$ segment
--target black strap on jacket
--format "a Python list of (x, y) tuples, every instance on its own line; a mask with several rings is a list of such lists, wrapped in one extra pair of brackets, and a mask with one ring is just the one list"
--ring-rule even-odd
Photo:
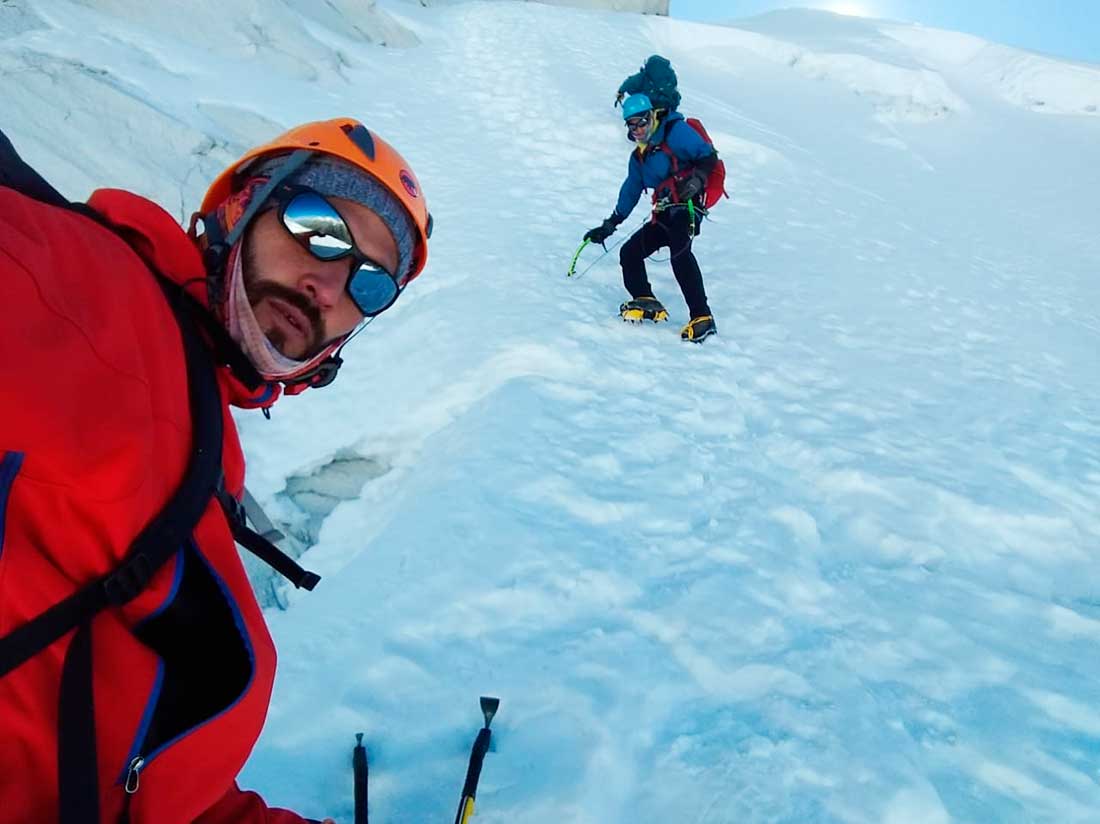
[(236, 542), (251, 552), (286, 578), (297, 587), (312, 591), (320, 580), (320, 576), (303, 568), (290, 557), (281, 551), (272, 541), (248, 527), (244, 505), (225, 489), (223, 479), (219, 479), (215, 494), (227, 517)]
[(182, 335), (188, 374), (191, 416), (194, 428), (191, 459), (183, 479), (175, 494), (132, 543), (123, 561), (110, 573), (90, 583), (0, 639), (0, 677), (6, 674), (105, 608), (122, 606), (142, 592), (154, 574), (186, 541), (197, 524), (216, 490), (221, 473), (222, 421), (221, 403), (212, 362), (206, 347), (183, 305), (181, 295), (166, 286), (165, 293), (176, 315)]
[(58, 824), (96, 824), (99, 820), (98, 762), (96, 755), (96, 742), (93, 685), (93, 667), (91, 623), (85, 622), (76, 632), (66, 653), (59, 687), (58, 718), (59, 738), (57, 752), (58, 778)]

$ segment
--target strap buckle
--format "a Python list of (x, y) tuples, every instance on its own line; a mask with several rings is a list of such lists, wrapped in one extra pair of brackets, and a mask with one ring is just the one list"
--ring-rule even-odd
[(230, 526), (232, 533), (236, 536), (241, 529), (247, 526), (245, 505), (226, 489), (224, 473), (220, 471), (214, 493), (221, 506)]
[(138, 552), (123, 562), (116, 570), (102, 582), (103, 593), (108, 603), (114, 606), (121, 606), (134, 598), (145, 588), (155, 571), (147, 556), (142, 552)]

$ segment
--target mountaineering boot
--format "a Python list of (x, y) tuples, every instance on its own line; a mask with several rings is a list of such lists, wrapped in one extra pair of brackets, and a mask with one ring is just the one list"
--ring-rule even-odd
[(639, 322), (643, 320), (651, 320), (655, 322), (667, 321), (668, 313), (661, 303), (652, 296), (643, 296), (623, 303), (620, 307), (620, 314), (624, 321)]
[(717, 334), (717, 329), (713, 317), (708, 315), (693, 318), (681, 331), (681, 338), (682, 340), (700, 343), (709, 336)]

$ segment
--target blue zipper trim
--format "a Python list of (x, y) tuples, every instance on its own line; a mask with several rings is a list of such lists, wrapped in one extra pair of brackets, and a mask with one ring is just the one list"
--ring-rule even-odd
[[(223, 579), (212, 566), (200, 550), (196, 542), (192, 540), (189, 545), (208, 570), (226, 599), (234, 618), (234, 622), (248, 652), (251, 672), (248, 681), (235, 701), (216, 714), (191, 727), (144, 756), (143, 770), (148, 768), (151, 762), (163, 752), (198, 729), (214, 721), (232, 710), (250, 690), (255, 679), (256, 669), (254, 648), (236, 600), (232, 598), (230, 592)], [(121, 783), (124, 781), (133, 758), (140, 754), (138, 750), (144, 738), (148, 724), (151, 720), (152, 709), (155, 705), (155, 699), (148, 704), (141, 733), (132, 746), (130, 756), (123, 767)], [(152, 699), (156, 698), (160, 690), (159, 677)], [(163, 676), (163, 663), (160, 675)]]
[(0, 461), (0, 555), (2, 555), (5, 526), (5, 520), (8, 498), (11, 487), (21, 467), (24, 457), (24, 453), (11, 451), (5, 453)]
[(146, 736), (163, 684), (165, 665), (163, 661), (159, 661), (156, 678), (148, 700), (138, 730), (118, 779), (116, 780), (116, 784), (124, 784), (128, 776), (133, 760), (140, 755), (139, 749)]
[[(163, 684), (165, 669), (164, 663), (162, 659), (158, 663), (157, 675), (136, 734), (118, 780), (116, 783), (121, 784), (125, 782), (132, 762), (139, 754), (140, 744), (145, 740)], [(166, 598), (152, 613), (144, 618), (136, 625), (135, 630), (167, 609), (175, 599), (182, 581), (186, 555), (180, 549), (176, 554), (176, 569), (172, 586)]]
[(177, 551), (176, 556), (177, 560), (173, 583), (168, 594), (162, 603), (151, 613), (140, 621), (135, 627), (135, 629), (139, 628), (147, 622), (153, 619), (162, 613), (170, 606), (177, 596), (183, 577), (186, 556), (182, 549)]

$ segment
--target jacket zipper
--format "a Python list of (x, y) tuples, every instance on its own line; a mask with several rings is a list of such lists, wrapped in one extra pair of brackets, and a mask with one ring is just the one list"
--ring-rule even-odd
[(129, 824), (130, 820), (130, 811), (132, 798), (138, 791), (140, 784), (140, 772), (145, 766), (145, 758), (139, 755), (132, 759), (128, 768), (124, 788), (126, 794), (124, 804), (122, 816), (120, 824)]
[(145, 758), (139, 755), (132, 760), (129, 766), (125, 783), (125, 791), (129, 796), (134, 794), (139, 790), (140, 776), (140, 771), (145, 767)]

